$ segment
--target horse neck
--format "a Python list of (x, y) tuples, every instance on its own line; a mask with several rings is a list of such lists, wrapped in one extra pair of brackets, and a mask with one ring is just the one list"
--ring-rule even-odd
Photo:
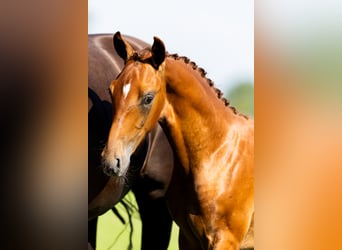
[(165, 72), (166, 89), (167, 101), (165, 107), (165, 124), (166, 132), (182, 165), (189, 170), (192, 166), (200, 165), (201, 156), (205, 155), (209, 156), (225, 139), (229, 131), (230, 126), (236, 120), (242, 118), (237, 115), (218, 97), (215, 89), (208, 84), (208, 79), (202, 76), (202, 72), (195, 67), (194, 64), (188, 63), (181, 59), (177, 59), (169, 57), (166, 59)]

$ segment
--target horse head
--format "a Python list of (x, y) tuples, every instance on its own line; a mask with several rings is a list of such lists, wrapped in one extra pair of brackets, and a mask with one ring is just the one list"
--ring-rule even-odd
[(157, 123), (164, 106), (166, 91), (164, 76), (165, 64), (164, 62), (166, 55), (165, 47), (162, 41), (155, 36), (152, 48), (139, 51), (135, 51), (129, 43), (122, 38), (121, 34), (118, 31), (113, 38), (114, 46), (118, 54), (125, 62), (125, 66), (117, 78), (111, 84), (109, 88), (112, 99), (113, 111), (113, 119), (107, 143), (102, 153), (104, 171), (109, 175), (125, 176), (127, 172), (130, 162), (130, 157), (136, 150), (146, 136), (148, 132), (152, 130)]

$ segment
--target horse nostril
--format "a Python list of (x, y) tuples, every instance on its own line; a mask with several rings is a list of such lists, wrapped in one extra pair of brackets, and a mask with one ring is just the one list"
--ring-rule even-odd
[(117, 167), (120, 168), (120, 159), (118, 158), (116, 158), (117, 162)]

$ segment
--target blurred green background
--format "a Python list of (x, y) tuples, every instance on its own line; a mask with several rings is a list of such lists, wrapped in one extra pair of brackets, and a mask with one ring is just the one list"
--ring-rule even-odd
[[(119, 203), (116, 207), (127, 223), (126, 224), (122, 224), (113, 212), (109, 211), (103, 215), (99, 217), (98, 225), (97, 242), (97, 250), (123, 250), (128, 249), (129, 243), (130, 227), (128, 223), (128, 216), (126, 211), (124, 207)], [(138, 211), (133, 211), (132, 215), (133, 227), (133, 250), (140, 250), (141, 242), (141, 223), (140, 216)], [(172, 233), (170, 242), (168, 250), (174, 250), (178, 249), (178, 227), (174, 222), (172, 228)], [(127, 200), (136, 206), (137, 206), (133, 192), (129, 192), (124, 199)]]
[(247, 115), (251, 117), (254, 117), (254, 87), (253, 83), (249, 82), (240, 82), (227, 91), (225, 96), (227, 97), (230, 102), (230, 105), (235, 107), (239, 112)]

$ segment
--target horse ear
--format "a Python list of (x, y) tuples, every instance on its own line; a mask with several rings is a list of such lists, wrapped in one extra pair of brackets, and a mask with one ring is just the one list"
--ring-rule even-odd
[(165, 60), (166, 54), (164, 43), (158, 38), (156, 37), (154, 37), (154, 42), (152, 46), (151, 53), (152, 51), (152, 61), (153, 65), (157, 70), (159, 67), (163, 62)]
[(125, 62), (133, 55), (134, 51), (130, 44), (123, 39), (120, 32), (119, 31), (115, 33), (113, 37), (113, 41), (114, 47), (117, 53)]

